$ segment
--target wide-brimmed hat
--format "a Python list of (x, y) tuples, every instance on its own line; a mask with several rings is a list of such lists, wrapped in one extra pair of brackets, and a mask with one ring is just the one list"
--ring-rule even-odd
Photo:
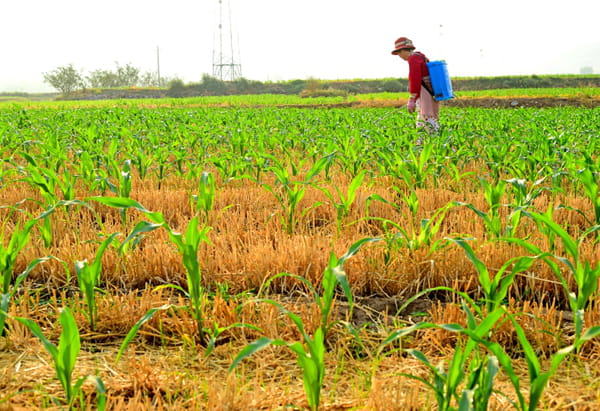
[(414, 50), (415, 48), (412, 41), (409, 39), (405, 37), (399, 37), (395, 42), (395, 49), (390, 53), (393, 54), (397, 54), (400, 50), (405, 49), (407, 49)]

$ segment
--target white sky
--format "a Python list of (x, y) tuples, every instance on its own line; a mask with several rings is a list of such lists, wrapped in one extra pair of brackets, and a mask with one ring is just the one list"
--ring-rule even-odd
[[(595, 73), (600, 73), (600, 2), (596, 0), (495, 0), (309, 0), (297, 1), (275, 0), (231, 0), (236, 62), (242, 63), (242, 76), (250, 80), (272, 81), (314, 78), (331, 80), (338, 79), (407, 77), (407, 64), (391, 54), (395, 38), (406, 35), (432, 60), (445, 59), (451, 76), (465, 76), (579, 73), (583, 66), (592, 66)], [(204, 73), (212, 74), (213, 43), (217, 32), (219, 0), (0, 0), (0, 91), (53, 91), (43, 80), (43, 73), (71, 64), (85, 75), (96, 69), (116, 70), (116, 63), (138, 67), (142, 72), (157, 70), (156, 49), (160, 48), (160, 69), (163, 76), (177, 76), (185, 82), (199, 82)], [(222, 0), (225, 11), (228, 0)]]

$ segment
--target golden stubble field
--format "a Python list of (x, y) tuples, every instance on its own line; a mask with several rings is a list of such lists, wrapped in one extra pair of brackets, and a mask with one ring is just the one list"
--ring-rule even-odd
[[(468, 202), (483, 210), (487, 205), (474, 180), (457, 190), (449, 182), (441, 182), (438, 188), (416, 190), (420, 205), (416, 216), (383, 203), (367, 201), (373, 193), (391, 199), (398, 195), (390, 178), (375, 178), (362, 186), (338, 233), (334, 208), (320, 190), (309, 188), (298, 208), (298, 222), (291, 235), (282, 228), (280, 208), (274, 196), (249, 180), (218, 182), (214, 206), (208, 218), (210, 244), (202, 244), (199, 256), (203, 284), (209, 292), (203, 308), (206, 327), (225, 327), (238, 323), (250, 324), (263, 330), (235, 327), (220, 334), (209, 357), (195, 339), (196, 324), (185, 309), (160, 311), (142, 327), (117, 364), (115, 358), (125, 335), (148, 310), (168, 303), (185, 307), (190, 302), (176, 290), (160, 286), (167, 284), (187, 284), (181, 257), (163, 229), (150, 232), (124, 256), (110, 246), (102, 258), (101, 292), (97, 293), (98, 320), (94, 331), (89, 326), (73, 267), (76, 260), (93, 260), (99, 245), (99, 234), (123, 233), (121, 240), (145, 215), (128, 209), (125, 227), (118, 210), (92, 202), (93, 212), (84, 206), (58, 210), (53, 219), (54, 241), (48, 249), (35, 233), (19, 257), (14, 272), (22, 272), (30, 261), (45, 255), (55, 256), (32, 271), (9, 314), (34, 319), (50, 339), (57, 342), (60, 329), (57, 320), (58, 309), (67, 302), (74, 312), (81, 335), (82, 349), (74, 372), (75, 376), (99, 375), (106, 386), (106, 409), (231, 409), (300, 409), (308, 406), (302, 383), (302, 372), (293, 353), (283, 347), (269, 347), (244, 360), (231, 374), (227, 371), (238, 351), (261, 336), (297, 342), (301, 337), (296, 326), (274, 306), (254, 301), (258, 296), (271, 298), (299, 316), (310, 335), (319, 325), (319, 310), (308, 288), (300, 281), (287, 276), (268, 283), (269, 278), (283, 272), (302, 276), (318, 288), (332, 251), (339, 258), (355, 242), (366, 237), (386, 237), (380, 218), (390, 219), (410, 232), (418, 229), (420, 219), (430, 218), (440, 208), (453, 201)], [(445, 286), (468, 294), (476, 300), (482, 297), (476, 270), (462, 248), (443, 239), (462, 235), (471, 237), (478, 256), (493, 273), (510, 259), (524, 254), (523, 248), (490, 240), (481, 220), (467, 207), (450, 207), (434, 239), (442, 242), (412, 250), (382, 241), (367, 244), (343, 265), (356, 302), (351, 317), (344, 294), (338, 292), (331, 319), (343, 320), (326, 335), (325, 374), (320, 409), (362, 409), (375, 410), (434, 409), (436, 402), (431, 390), (407, 374), (428, 379), (431, 374), (421, 362), (395, 348), (415, 348), (425, 353), (434, 365), (451, 358), (458, 341), (466, 339), (443, 329), (422, 329), (387, 347), (386, 355), (378, 355), (380, 345), (393, 330), (422, 321), (465, 324), (466, 318), (456, 294), (438, 291), (419, 297), (401, 312), (396, 312), (410, 297), (427, 288)], [(516, 276), (505, 304), (516, 314), (534, 349), (546, 366), (552, 353), (571, 342), (574, 325), (562, 287), (547, 265), (540, 261)], [(0, 351), (0, 409), (62, 408), (50, 399), (64, 397), (50, 358), (39, 341), (22, 324), (9, 319), (10, 335)], [(540, 405), (542, 409), (595, 409), (600, 402), (599, 343), (593, 339), (563, 364), (550, 381)], [(151, 181), (133, 181), (131, 196), (148, 210), (162, 212), (171, 227), (183, 229), (193, 215), (189, 181), (171, 178), (158, 191)], [(494, 333), (494, 338), (514, 359), (515, 372), (527, 382), (527, 367), (512, 327), (505, 322)], [(499, 372), (489, 409), (506, 409), (517, 398), (506, 374)], [(592, 214), (588, 200), (565, 193), (554, 199), (544, 193), (535, 200), (534, 208), (545, 211), (552, 200)], [(24, 198), (35, 199), (38, 194), (26, 185), (14, 184), (1, 190), (2, 204), (16, 204)], [(555, 212), (554, 219), (574, 229), (585, 224), (581, 214), (565, 208)], [(540, 248), (547, 246), (534, 223), (526, 220), (520, 229)], [(591, 239), (580, 244), (581, 258), (597, 262), (600, 249)], [(585, 325), (600, 324), (600, 310), (595, 299), (586, 313)], [(96, 386), (88, 379), (82, 389), (85, 404), (95, 404)], [(349, 183), (346, 178), (333, 176), (331, 183), (345, 191)], [(20, 206), (36, 214), (41, 211), (35, 201), (27, 201)], [(352, 324), (361, 340), (348, 333), (344, 323)], [(90, 193), (80, 192), (78, 198), (88, 197)]]

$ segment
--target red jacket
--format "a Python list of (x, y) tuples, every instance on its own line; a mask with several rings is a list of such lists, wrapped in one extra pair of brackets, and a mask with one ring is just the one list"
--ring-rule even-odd
[(417, 51), (412, 54), (408, 59), (409, 69), (409, 74), (408, 78), (409, 82), (409, 93), (419, 98), (423, 79), (426, 83), (430, 83), (429, 76), (429, 72), (426, 63), (429, 61), (426, 56), (422, 53)]

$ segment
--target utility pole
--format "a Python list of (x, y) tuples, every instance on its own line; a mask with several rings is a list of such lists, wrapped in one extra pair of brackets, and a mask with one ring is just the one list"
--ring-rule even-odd
[(218, 22), (215, 42), (213, 50), (213, 77), (217, 78), (224, 81), (234, 81), (242, 76), (241, 64), (238, 56), (237, 63), (234, 55), (235, 46), (234, 48), (232, 21), (231, 4), (230, 0), (226, 0), (227, 4), (227, 19), (224, 20), (223, 7), (223, 1), (219, 0)]

